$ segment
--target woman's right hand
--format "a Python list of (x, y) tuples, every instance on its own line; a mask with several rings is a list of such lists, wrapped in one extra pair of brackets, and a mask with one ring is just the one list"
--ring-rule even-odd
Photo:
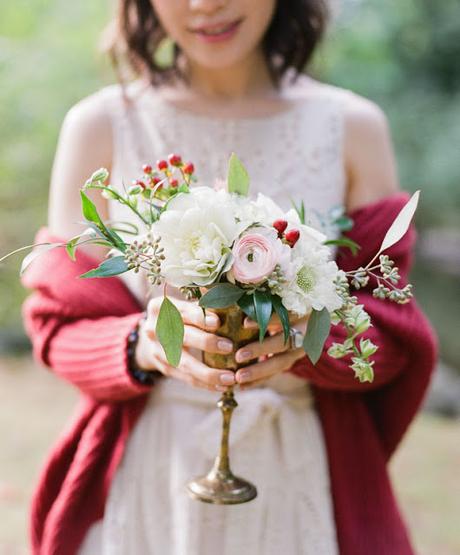
[(155, 329), (159, 311), (163, 297), (155, 297), (149, 301), (146, 313), (146, 319), (140, 323), (139, 336), (135, 354), (136, 362), (141, 369), (148, 371), (159, 371), (168, 377), (176, 378), (193, 386), (207, 389), (213, 391), (225, 391), (227, 387), (236, 383), (234, 373), (228, 370), (211, 368), (193, 356), (188, 350), (193, 348), (212, 353), (227, 354), (233, 351), (233, 344), (230, 340), (211, 333), (217, 330), (220, 324), (218, 316), (210, 312), (205, 315), (197, 302), (188, 302), (174, 298), (174, 304), (181, 313), (184, 323), (184, 346), (179, 367), (175, 368), (168, 363), (164, 351), (155, 334)]

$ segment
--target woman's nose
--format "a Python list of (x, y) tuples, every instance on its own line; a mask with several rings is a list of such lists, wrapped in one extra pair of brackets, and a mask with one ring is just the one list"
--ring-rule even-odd
[(189, 0), (189, 5), (190, 9), (196, 11), (204, 13), (209, 14), (213, 13), (222, 8), (227, 4), (229, 0)]

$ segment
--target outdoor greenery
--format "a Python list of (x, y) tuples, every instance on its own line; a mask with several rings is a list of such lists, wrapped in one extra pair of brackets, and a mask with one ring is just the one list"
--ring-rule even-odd
[[(370, 98), (382, 106), (389, 118), (395, 145), (403, 187), (411, 191), (422, 189), (422, 202), (417, 216), (420, 231), (434, 227), (459, 228), (460, 200), (458, 157), (460, 146), (460, 64), (460, 23), (457, 0), (387, 0), (384, 4), (376, 0), (343, 0), (341, 11), (328, 40), (315, 59), (315, 73), (324, 79)], [(100, 33), (109, 19), (111, 2), (48, 0), (6, 0), (2, 5), (0, 24), (0, 208), (0, 253), (32, 241), (35, 230), (46, 222), (47, 194), (51, 166), (60, 126), (67, 110), (79, 100), (114, 79), (109, 63), (96, 49)], [(444, 358), (453, 366), (460, 366), (460, 344), (454, 334), (457, 317), (449, 308), (459, 303), (458, 278), (443, 274), (443, 270), (418, 266), (413, 278), (417, 296), (440, 332)], [(25, 293), (17, 280), (18, 258), (0, 267), (0, 350), (6, 337), (21, 331), (20, 305)]]

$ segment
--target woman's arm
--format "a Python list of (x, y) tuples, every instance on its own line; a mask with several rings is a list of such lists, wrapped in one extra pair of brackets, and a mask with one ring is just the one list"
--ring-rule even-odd
[(345, 114), (344, 149), (344, 162), (347, 178), (346, 208), (349, 212), (379, 200), (396, 192), (399, 188), (396, 164), (387, 118), (381, 109), (375, 103), (351, 93), (347, 97)]
[[(48, 226), (51, 232), (59, 237), (67, 239), (80, 233), (83, 229), (78, 223), (82, 221), (81, 204), (79, 190), (91, 174), (100, 167), (105, 167), (110, 170), (112, 163), (112, 133), (110, 115), (102, 96), (96, 93), (82, 100), (71, 109), (66, 116), (60, 134), (52, 172), (49, 200)], [(92, 191), (88, 191), (99, 212), (105, 220), (108, 215), (107, 202), (99, 193)], [(102, 247), (92, 245), (83, 247), (87, 253), (98, 259), (102, 259), (107, 250)]]

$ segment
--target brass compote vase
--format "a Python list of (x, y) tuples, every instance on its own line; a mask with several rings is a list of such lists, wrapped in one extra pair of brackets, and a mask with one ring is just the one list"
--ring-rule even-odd
[[(193, 498), (204, 502), (227, 505), (244, 503), (253, 500), (258, 494), (255, 486), (249, 482), (233, 474), (230, 467), (229, 454), (229, 441), (230, 425), (233, 411), (238, 405), (234, 397), (233, 386), (230, 386), (216, 404), (222, 413), (222, 434), (219, 452), (209, 473), (203, 476), (196, 478), (187, 484), (187, 491)], [(224, 309), (208, 309), (219, 316), (221, 325), (215, 334), (231, 339), (234, 344), (234, 351), (227, 355), (223, 355), (203, 352), (203, 360), (209, 367), (230, 369), (234, 371), (251, 363), (238, 364), (235, 359), (235, 352), (241, 347), (255, 340), (259, 333), (258, 329), (247, 329), (243, 327), (243, 322), (246, 315), (236, 304)]]

